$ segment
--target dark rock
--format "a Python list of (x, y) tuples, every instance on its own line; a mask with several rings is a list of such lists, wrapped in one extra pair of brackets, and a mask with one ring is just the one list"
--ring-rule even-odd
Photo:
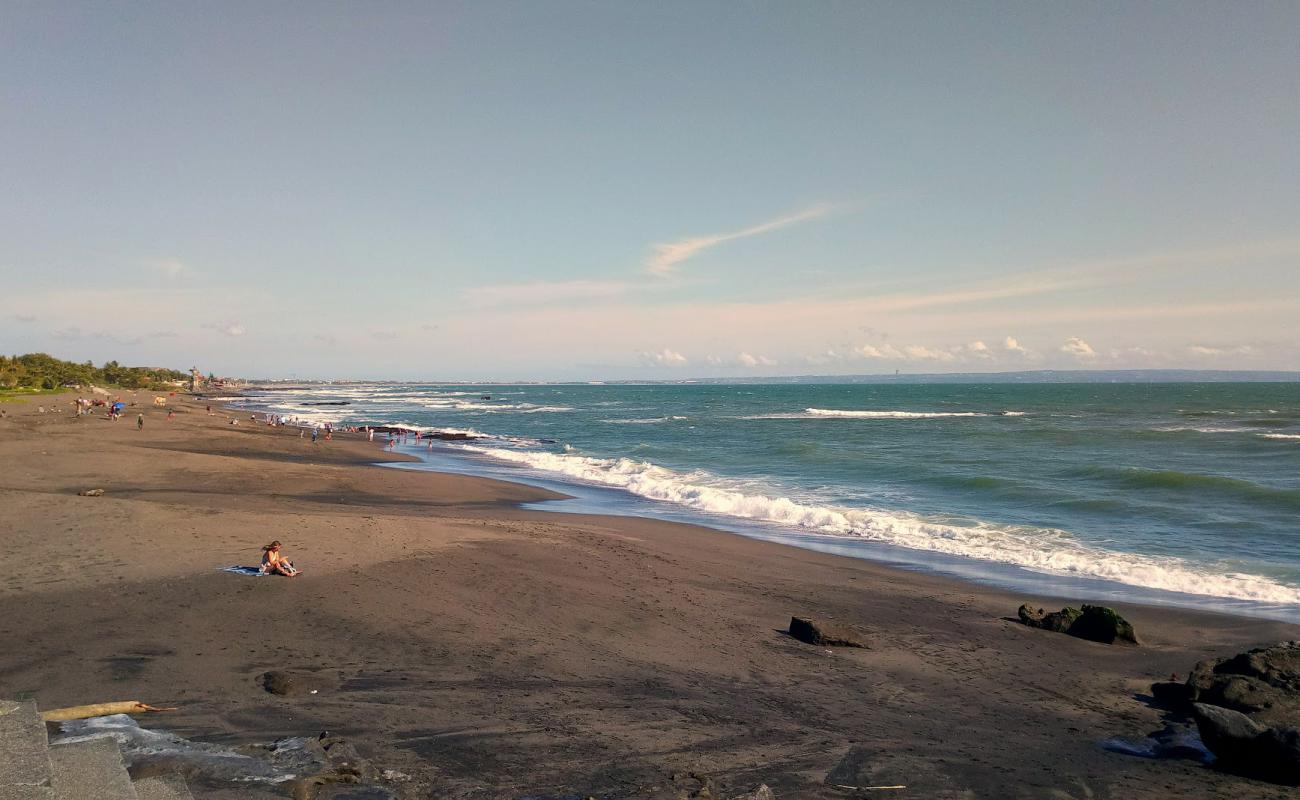
[(863, 648), (867, 646), (865, 636), (858, 630), (852, 627), (823, 620), (813, 620), (808, 618), (792, 617), (789, 628), (790, 635), (799, 640), (814, 645), (828, 647), (850, 647)]
[(427, 435), (430, 438), (453, 441), (472, 440), (480, 437), (470, 434), (462, 432), (444, 432), (440, 431), (431, 433)]
[(775, 800), (775, 794), (766, 784), (762, 784), (753, 790), (753, 791), (731, 797), (729, 800)]
[(1300, 729), (1292, 728), (1274, 727), (1265, 732), (1258, 741), (1261, 749), (1259, 760), (1267, 767), (1260, 775), (1271, 781), (1288, 785), (1300, 785)]
[(1088, 605), (1083, 605), (1081, 614), (1066, 630), (1067, 634), (1092, 641), (1110, 644), (1118, 641), (1136, 645), (1138, 641), (1132, 625), (1114, 610), (1107, 607)]
[(1062, 633), (1066, 633), (1082, 613), (1077, 609), (1067, 607), (1058, 612), (1046, 612), (1041, 608), (1035, 609), (1028, 605), (1022, 605), (1017, 612), (1022, 623), (1029, 626)]
[(1214, 672), (1221, 674), (1232, 674), (1256, 678), (1289, 694), (1300, 694), (1300, 641), (1293, 641), (1251, 650), (1220, 662), (1214, 668)]
[(1226, 770), (1251, 777), (1289, 785), (1300, 785), (1300, 730), (1293, 727), (1264, 728), (1243, 713), (1197, 702), (1192, 709), (1203, 741), (1218, 759), (1218, 765)]
[(286, 696), (301, 693), (294, 676), (288, 673), (277, 671), (268, 671), (260, 676), (259, 680), (266, 691), (273, 694)]
[(1282, 691), (1258, 679), (1237, 675), (1216, 675), (1208, 688), (1198, 693), (1197, 700), (1206, 703), (1248, 713), (1266, 710), (1286, 701)]
[(1067, 634), (1075, 637), (1108, 644), (1118, 641), (1134, 644), (1138, 643), (1133, 627), (1120, 615), (1108, 607), (1083, 605), (1081, 610), (1067, 607), (1058, 612), (1046, 612), (1026, 604), (1019, 608), (1018, 615), (1021, 622), (1028, 626)]
[(1209, 690), (1215, 679), (1215, 668), (1220, 662), (1212, 659), (1197, 662), (1189, 674), (1186, 683), (1192, 695), (1192, 699), (1196, 700), (1201, 692)]
[(1268, 647), (1255, 649), (1229, 658), (1199, 662), (1188, 676), (1187, 684), (1193, 700), (1255, 714), (1256, 721), (1266, 724), (1300, 727), (1300, 642), (1286, 642)]
[(1189, 711), (1193, 696), (1192, 689), (1187, 684), (1173, 681), (1164, 681), (1151, 684), (1151, 691), (1153, 698), (1161, 705), (1172, 710), (1181, 711)]
[(1249, 760), (1255, 751), (1255, 742), (1265, 729), (1241, 712), (1196, 702), (1193, 706), (1193, 716), (1202, 740), (1209, 750), (1225, 763), (1234, 765)]

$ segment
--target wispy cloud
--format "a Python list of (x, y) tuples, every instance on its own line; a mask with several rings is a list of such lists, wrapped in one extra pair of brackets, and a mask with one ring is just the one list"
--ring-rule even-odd
[(230, 337), (239, 337), (245, 335), (247, 331), (243, 325), (237, 321), (232, 322), (226, 322), (210, 323), (203, 326), (204, 327)]
[(169, 258), (161, 259), (147, 259), (141, 262), (146, 267), (168, 278), (179, 278), (190, 274), (194, 271), (188, 265), (177, 259)]
[(1194, 344), (1187, 347), (1187, 351), (1192, 355), (1214, 357), (1229, 355), (1236, 356), (1252, 355), (1255, 349), (1250, 345), (1236, 345), (1214, 346)]
[(652, 245), (652, 254), (645, 263), (646, 273), (660, 277), (666, 277), (675, 273), (679, 264), (710, 248), (723, 243), (766, 233), (820, 217), (832, 210), (830, 204), (820, 204), (799, 212), (768, 221), (737, 231), (693, 237), (671, 242)]
[(468, 288), (462, 292), (463, 299), (477, 306), (504, 306), (521, 304), (538, 305), (564, 301), (609, 299), (624, 295), (636, 289), (643, 288), (644, 284), (625, 281), (572, 280), (568, 281), (539, 281), (509, 284), (487, 285)]

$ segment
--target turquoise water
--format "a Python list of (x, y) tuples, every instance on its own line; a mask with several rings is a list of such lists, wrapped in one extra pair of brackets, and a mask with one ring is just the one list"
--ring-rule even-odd
[(541, 385), (510, 386), (350, 385), (262, 393), (244, 401), (254, 408), (337, 425), (402, 424), (423, 429), (459, 429), (484, 435), (470, 442), (398, 445), (438, 466), (531, 479), (599, 498), (605, 508), (708, 522), (797, 543), (942, 570), (1021, 588), (1075, 587), (1082, 580), (1105, 594), (1168, 602), (1242, 608), (1300, 620), (1300, 385), (1294, 384), (1217, 384), (925, 385)]

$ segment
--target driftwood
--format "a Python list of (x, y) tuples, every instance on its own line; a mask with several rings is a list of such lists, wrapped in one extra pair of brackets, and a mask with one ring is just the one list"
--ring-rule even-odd
[(167, 708), (154, 707), (135, 701), (121, 701), (115, 702), (92, 704), (48, 710), (41, 713), (42, 720), (49, 722), (63, 721), (119, 714), (134, 714), (138, 713), (172, 711), (177, 709), (173, 707)]

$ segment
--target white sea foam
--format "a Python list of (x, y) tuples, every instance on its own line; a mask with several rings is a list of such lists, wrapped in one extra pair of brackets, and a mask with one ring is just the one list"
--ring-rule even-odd
[(891, 418), (904, 419), (927, 418), (967, 417), (983, 417), (992, 415), (984, 412), (916, 412), (887, 410), (883, 411), (875, 410), (845, 410), (808, 408), (804, 411), (812, 416), (823, 417), (868, 418)]
[(1026, 412), (1020, 411), (976, 412), (935, 412), (884, 410), (850, 410), (807, 408), (801, 413), (774, 413), (735, 417), (744, 420), (788, 420), (811, 419), (921, 419), (944, 418), (997, 417), (1001, 416), (1012, 417), (1025, 416)]
[(1283, 440), (1300, 440), (1300, 434), (1267, 433), (1262, 433), (1257, 435), (1263, 438)]
[(609, 424), (655, 424), (673, 421), (683, 421), (690, 418), (685, 416), (673, 415), (675, 416), (667, 416), (651, 418), (609, 419), (600, 420)]
[(707, 512), (774, 523), (820, 534), (851, 536), (895, 546), (1014, 565), (1039, 572), (1107, 580), (1154, 589), (1260, 602), (1300, 604), (1300, 589), (1257, 575), (1203, 571), (1179, 559), (1108, 551), (1080, 543), (1064, 531), (1024, 526), (1002, 526), (976, 521), (938, 520), (903, 511), (818, 505), (765, 494), (697, 472), (684, 475), (648, 462), (464, 445), (460, 449), (595, 484), (618, 487), (638, 495)]

